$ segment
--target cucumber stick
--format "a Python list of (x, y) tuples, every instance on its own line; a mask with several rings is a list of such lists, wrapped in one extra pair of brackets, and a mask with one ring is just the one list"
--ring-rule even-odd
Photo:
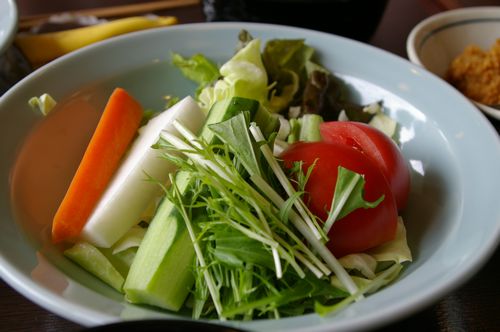
[[(175, 205), (166, 198), (160, 205), (137, 252), (123, 287), (128, 301), (135, 303), (140, 303), (153, 305), (170, 310), (176, 311), (180, 309), (191, 289), (194, 281), (192, 270), (195, 256), (194, 249), (183, 219)], [(233, 98), (217, 102), (210, 110), (205, 124), (201, 131), (200, 138), (211, 144), (215, 142), (216, 136), (208, 127), (208, 125), (224, 121), (242, 111), (249, 111), (252, 117), (258, 112), (259, 104), (256, 100), (234, 97)], [(187, 172), (177, 172), (176, 177), (176, 183), (181, 194), (185, 196), (189, 194), (189, 188), (195, 185), (195, 181)]]
[(320, 115), (316, 114), (306, 114), (299, 120), (300, 124), (300, 136), (299, 140), (309, 142), (321, 141), (320, 126), (323, 121), (323, 119)]
[(124, 277), (111, 263), (105, 255), (98, 249), (89, 243), (83, 242), (77, 242), (74, 246), (64, 251), (64, 255), (81, 266), (86, 270), (94, 275), (118, 291), (122, 292), (122, 286), (124, 282)]
[(321, 137), (319, 128), (324, 119), (321, 116), (316, 114), (306, 114), (301, 118), (297, 119), (293, 118), (289, 120), (290, 127), (290, 131), (286, 141), (290, 144), (300, 141), (311, 142), (320, 141)]
[[(193, 276), (191, 271), (194, 255), (194, 250), (183, 220), (174, 204), (166, 199), (161, 204), (149, 227), (132, 264), (124, 286), (127, 300), (134, 303), (143, 303), (153, 305), (171, 310), (179, 310), (193, 283)], [(189, 173), (179, 172), (177, 176), (179, 190), (185, 192), (191, 184)]]

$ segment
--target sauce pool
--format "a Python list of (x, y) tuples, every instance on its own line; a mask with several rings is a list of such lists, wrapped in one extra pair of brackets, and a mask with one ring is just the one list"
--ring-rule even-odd
[(19, 152), (18, 156), (11, 173), (11, 199), (16, 220), (28, 234), (47, 238), (48, 234), (41, 234), (51, 227), (53, 217), (67, 189), (85, 151), (86, 147), (99, 120), (105, 101), (105, 96), (95, 91), (78, 93), (58, 103), (51, 113), (36, 124), (27, 137)]

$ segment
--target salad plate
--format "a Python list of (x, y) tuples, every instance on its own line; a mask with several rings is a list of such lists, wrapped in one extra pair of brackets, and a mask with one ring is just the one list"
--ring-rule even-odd
[[(145, 108), (160, 109), (165, 105), (164, 95), (185, 96), (195, 94), (196, 85), (185, 78), (171, 63), (171, 52), (189, 56), (200, 52), (220, 65), (234, 54), (240, 30), (244, 29), (263, 41), (278, 38), (304, 39), (315, 50), (318, 61), (344, 82), (352, 99), (360, 103), (383, 102), (384, 111), (398, 123), (398, 136), (404, 156), (411, 168), (412, 185), (408, 205), (403, 213), (413, 260), (394, 283), (332, 315), (321, 317), (314, 313), (275, 320), (233, 321), (211, 322), (239, 329), (265, 331), (350, 331), (376, 328), (407, 316), (431, 304), (468, 280), (489, 258), (500, 240), (500, 208), (497, 203), (497, 189), (500, 184), (496, 173), (500, 167), (500, 141), (497, 133), (484, 116), (476, 111), (470, 101), (430, 72), (399, 57), (359, 42), (325, 33), (277, 25), (242, 23), (202, 23), (182, 25), (134, 33), (98, 43), (62, 57), (39, 69), (14, 86), (0, 100), (0, 241), (0, 276), (16, 290), (37, 304), (65, 318), (89, 327), (128, 320), (174, 319), (189, 320), (187, 315), (127, 303), (122, 296), (66, 259), (50, 240), (50, 220), (56, 199), (51, 191), (68, 184), (63, 181), (49, 182), (45, 172), (60, 168), (60, 177), (65, 178), (64, 165), (76, 161), (75, 152), (68, 148), (68, 142), (83, 138), (81, 133), (89, 131), (90, 123), (84, 121), (85, 114), (103, 108), (107, 96), (118, 86), (127, 89)], [(64, 125), (44, 126), (43, 118), (29, 107), (28, 99), (45, 93), (75, 108), (74, 116), (61, 120)], [(36, 139), (28, 139), (36, 126)], [(454, 116), (458, 110), (462, 116)]]

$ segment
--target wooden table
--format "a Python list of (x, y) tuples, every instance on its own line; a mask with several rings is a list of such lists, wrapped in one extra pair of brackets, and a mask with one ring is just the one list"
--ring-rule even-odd
[[(500, 331), (500, 250), (497, 250), (487, 264), (471, 279), (464, 285), (421, 312), (379, 330), (381, 331)], [(440, 10), (445, 6), (500, 5), (500, 0), (480, 1), (463, 1), (443, 0), (439, 1), (413, 0), (390, 0), (379, 26), (369, 43), (406, 58), (405, 44), (406, 38), (412, 27), (426, 17)], [(0, 331), (80, 331), (83, 327), (59, 317), (34, 304), (10, 288), (7, 284), (0, 280)], [(130, 0), (118, 0), (54, 1), (17, 0), (20, 15), (29, 15), (88, 7), (105, 6), (135, 2)], [(199, 22), (205, 20), (200, 5), (167, 11), (167, 13), (179, 17), (180, 23)], [(500, 121), (491, 120), (496, 129), (500, 132)]]

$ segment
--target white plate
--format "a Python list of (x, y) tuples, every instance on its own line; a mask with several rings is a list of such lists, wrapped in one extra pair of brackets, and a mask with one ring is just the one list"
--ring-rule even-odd
[(17, 27), (17, 17), (18, 15), (15, 0), (4, 0), (0, 2), (0, 55), (4, 52), (11, 43), (14, 37)]
[[(65, 125), (42, 134), (34, 140), (37, 153), (19, 154), (29, 148), (23, 142), (34, 125), (47, 129), (54, 117), (43, 120), (26, 105), (30, 97), (47, 92), (60, 101), (79, 92), (80, 99), (100, 108), (114, 87), (120, 85), (132, 93), (147, 108), (161, 108), (164, 102), (161, 96), (168, 94), (182, 96), (193, 93), (195, 86), (182, 77), (178, 70), (170, 65), (170, 52), (175, 51), (187, 56), (200, 52), (220, 63), (232, 56), (239, 30), (245, 28), (254, 36), (266, 40), (273, 38), (305, 38), (307, 43), (318, 50), (317, 55), (321, 62), (345, 80), (351, 88), (352, 98), (363, 103), (383, 99), (387, 112), (399, 122), (403, 154), (412, 167), (412, 186), (408, 210), (404, 213), (410, 245), (415, 258), (396, 283), (332, 316), (324, 318), (311, 314), (286, 319), (219, 323), (259, 331), (343, 331), (376, 328), (407, 316), (433, 303), (469, 279), (488, 259), (498, 244), (500, 231), (500, 207), (498, 200), (500, 157), (500, 144), (498, 135), (483, 115), (464, 97), (441, 80), (420, 67), (394, 55), (367, 45), (324, 33), (294, 28), (262, 24), (210, 23), (177, 26), (134, 33), (105, 41), (61, 58), (38, 70), (9, 90), (0, 101), (0, 276), (26, 297), (61, 316), (84, 325), (103, 324), (121, 320), (155, 318), (180, 318), (177, 314), (129, 304), (118, 294), (64, 258), (49, 242), (50, 219), (55, 200), (45, 193), (62, 181), (50, 181), (56, 168), (62, 178), (70, 160), (63, 157), (68, 151), (68, 142), (88, 129), (76, 120), (79, 108), (74, 108), (75, 115), (66, 119)], [(15, 201), (24, 188), (24, 194), (33, 194), (28, 202), (20, 203)], [(66, 135), (67, 139), (60, 138), (45, 145), (48, 136)]]

